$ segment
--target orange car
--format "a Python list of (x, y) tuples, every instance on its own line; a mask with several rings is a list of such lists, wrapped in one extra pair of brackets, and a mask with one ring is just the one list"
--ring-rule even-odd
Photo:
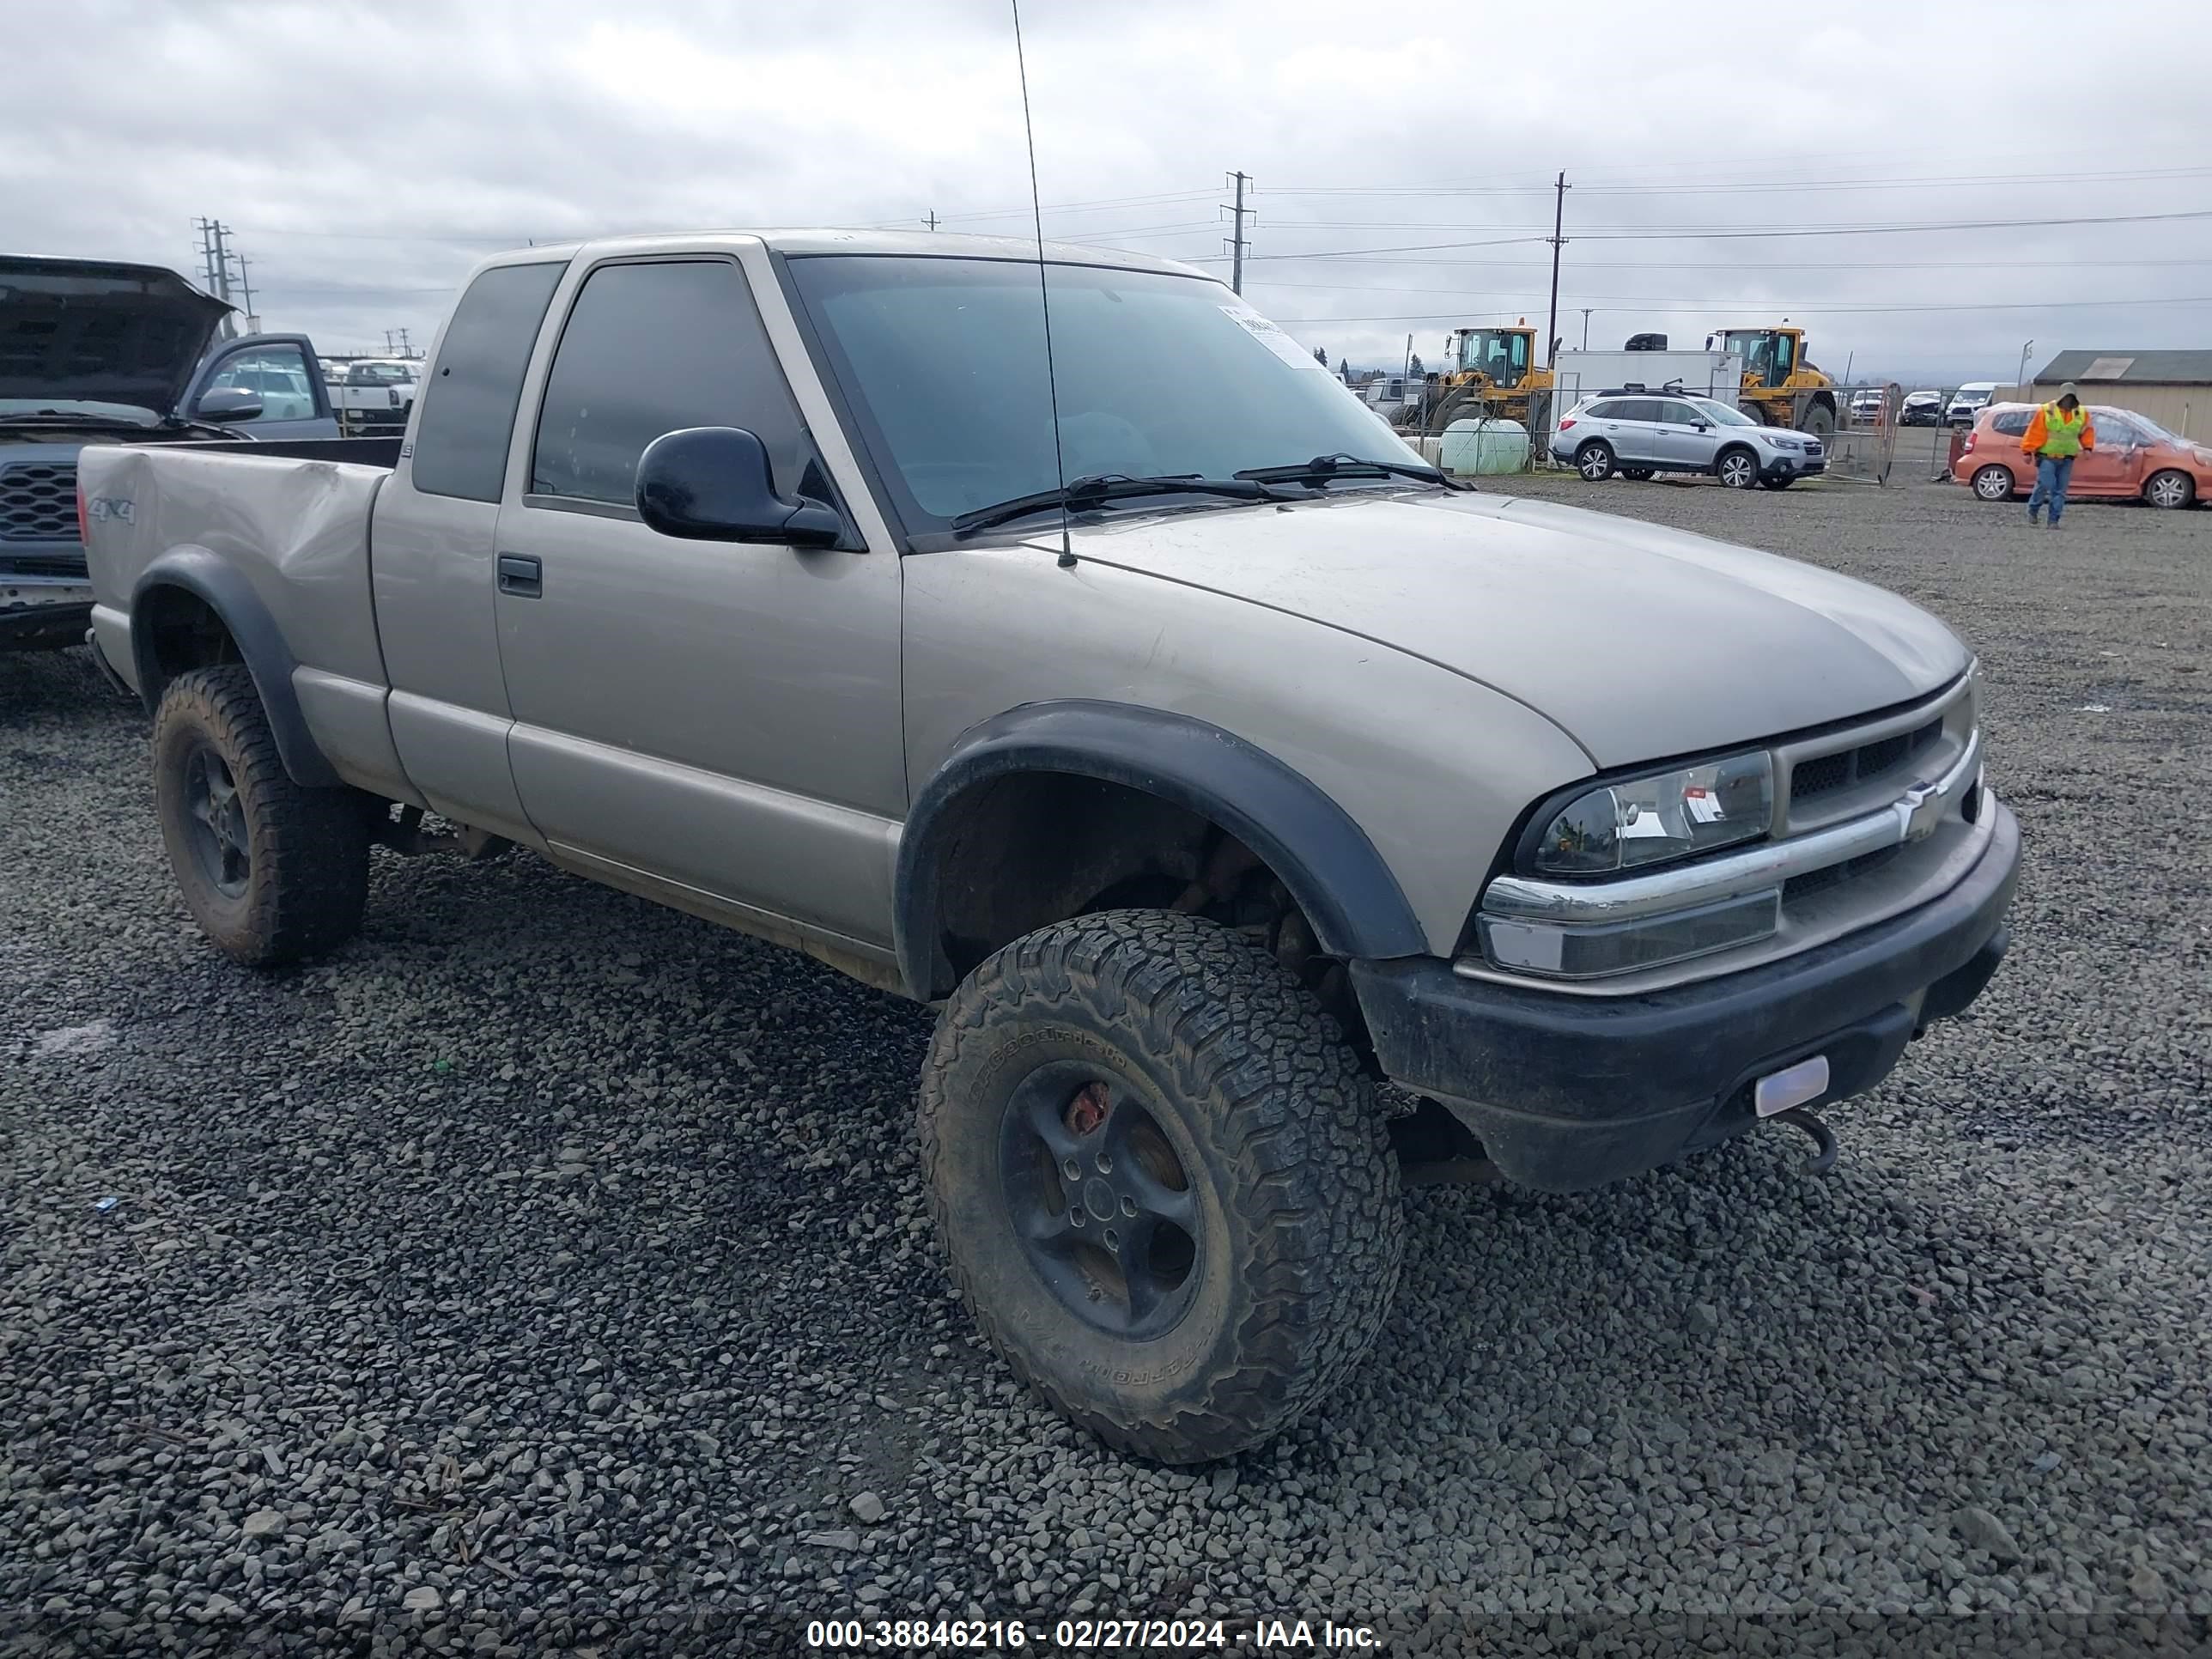
[[(2142, 499), (2155, 507), (2177, 508), (2212, 501), (2212, 449), (2169, 433), (2142, 415), (2102, 406), (2089, 406), (2095, 445), (2078, 456), (2069, 483), (2068, 499)], [(2037, 467), (2020, 446), (2037, 406), (2021, 403), (1991, 404), (1979, 411), (1951, 472), (1954, 482), (1968, 485), (1983, 501), (2002, 502), (2028, 495), (2035, 484)]]

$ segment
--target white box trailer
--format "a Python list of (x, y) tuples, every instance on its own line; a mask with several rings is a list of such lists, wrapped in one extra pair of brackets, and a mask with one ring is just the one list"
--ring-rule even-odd
[(1621, 350), (1572, 350), (1560, 352), (1556, 362), (1555, 388), (1541, 434), (1535, 434), (1540, 454), (1547, 454), (1550, 436), (1558, 418), (1586, 399), (1610, 391), (1638, 385), (1655, 393), (1674, 385), (1683, 393), (1715, 398), (1735, 408), (1740, 402), (1742, 372), (1741, 354), (1722, 351), (1691, 350), (1633, 351)]

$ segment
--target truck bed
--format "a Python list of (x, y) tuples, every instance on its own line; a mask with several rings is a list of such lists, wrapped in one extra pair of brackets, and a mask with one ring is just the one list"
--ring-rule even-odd
[(94, 599), (93, 625), (107, 658), (135, 688), (142, 690), (131, 638), (131, 611), (142, 579), (158, 563), (169, 571), (228, 566), (227, 581), (244, 580), (283, 641), (311, 642), (318, 660), (299, 663), (294, 673), (331, 675), (380, 688), (385, 682), (370, 590), (369, 529), (373, 502), (398, 459), (398, 439), (338, 439), (243, 445), (221, 442), (104, 447), (86, 450), (78, 473), (88, 526), (87, 553)]

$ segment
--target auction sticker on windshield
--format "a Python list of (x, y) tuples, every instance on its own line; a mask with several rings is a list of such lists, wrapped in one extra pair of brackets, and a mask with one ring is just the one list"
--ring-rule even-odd
[(1317, 370), (1321, 366), (1318, 361), (1294, 342), (1281, 328), (1262, 315), (1245, 308), (1224, 305), (1218, 308), (1281, 360), (1292, 366)]

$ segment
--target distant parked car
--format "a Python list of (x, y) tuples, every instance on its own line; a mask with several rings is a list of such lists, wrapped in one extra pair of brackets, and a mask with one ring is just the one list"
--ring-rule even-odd
[(0, 255), (0, 651), (58, 648), (82, 641), (93, 605), (82, 542), (85, 521), (76, 487), (82, 453), (108, 446), (334, 439), (339, 433), (309, 340), (300, 334), (216, 337), (230, 307), (165, 268), (75, 258)]
[(1945, 404), (1944, 393), (1933, 390), (1923, 390), (1909, 393), (1903, 398), (1899, 423), (1909, 426), (1934, 426), (1942, 423)]
[(1854, 425), (1870, 426), (1877, 423), (1881, 417), (1886, 399), (1886, 391), (1880, 387), (1868, 387), (1853, 393), (1850, 400), (1849, 410), (1850, 418)]
[[(2077, 458), (2069, 485), (2069, 498), (2141, 499), (2159, 508), (2179, 508), (2212, 500), (2212, 450), (2171, 433), (2141, 414), (2101, 406), (2089, 406), (2095, 445)], [(1978, 500), (1993, 502), (2008, 501), (2033, 490), (2037, 469), (2020, 447), (2036, 409), (2032, 404), (1990, 404), (1981, 411), (1952, 471), (1954, 482), (1968, 485)]]
[(349, 435), (393, 434), (404, 428), (416, 393), (420, 367), (415, 361), (363, 359), (347, 364), (342, 385), (336, 388), (335, 399)]
[(1991, 403), (1998, 385), (1997, 381), (1966, 383), (1954, 392), (1947, 406), (1945, 418), (1953, 426), (1971, 426), (1981, 410)]
[(1646, 479), (1656, 472), (1710, 473), (1729, 488), (1784, 489), (1798, 478), (1823, 472), (1827, 464), (1823, 441), (1811, 434), (1763, 426), (1729, 404), (1702, 397), (1606, 394), (1585, 402), (1559, 420), (1551, 444), (1553, 456), (1593, 482), (1603, 481), (1617, 471), (1631, 480)]

